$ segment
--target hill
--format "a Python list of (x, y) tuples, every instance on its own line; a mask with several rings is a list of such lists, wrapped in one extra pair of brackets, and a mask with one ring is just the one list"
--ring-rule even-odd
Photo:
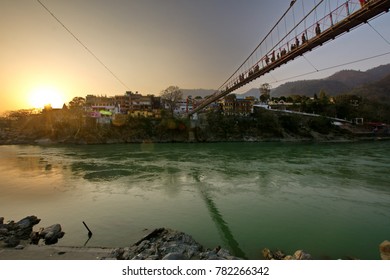
[(271, 95), (276, 97), (285, 96), (296, 94), (309, 96), (313, 96), (315, 92), (318, 94), (322, 89), (329, 95), (333, 96), (349, 92), (357, 87), (382, 80), (388, 75), (390, 75), (390, 64), (382, 65), (365, 71), (345, 70), (340, 71), (324, 79), (308, 80), (289, 82), (282, 85), (272, 90)]
[[(382, 65), (365, 71), (349, 70), (342, 70), (324, 79), (304, 80), (288, 82), (276, 88), (271, 90), (271, 96), (276, 97), (295, 95), (303, 95), (311, 97), (323, 90), (330, 96), (336, 96), (342, 94), (352, 94), (361, 95), (366, 97), (379, 99), (384, 97), (390, 95), (388, 81), (390, 78), (390, 64)], [(194, 99), (197, 95), (203, 98), (214, 93), (216, 91), (212, 89), (182, 89), (183, 97), (192, 96)], [(254, 96), (259, 99), (260, 93), (258, 88), (253, 88), (242, 94), (237, 94), (238, 97)]]
[(373, 101), (377, 101), (377, 102), (390, 104), (390, 74), (389, 74), (377, 82), (371, 83), (357, 87), (347, 93), (362, 96), (368, 98)]

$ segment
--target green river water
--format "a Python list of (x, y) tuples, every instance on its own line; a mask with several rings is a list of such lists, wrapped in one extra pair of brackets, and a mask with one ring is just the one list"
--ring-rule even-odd
[[(306, 250), (316, 259), (340, 258), (379, 259), (378, 245), (386, 239), (390, 240), (390, 141), (375, 141), (355, 143), (231, 143), (196, 144), (148, 144), (73, 146), (0, 146), (0, 215), (6, 220), (18, 220), (29, 215), (35, 215), (42, 219), (38, 227), (44, 227), (59, 222), (66, 234), (58, 245), (123, 247), (128, 246), (143, 236), (148, 228), (169, 227), (188, 233), (206, 247), (214, 248), (219, 244), (238, 256), (251, 259), (260, 259), (262, 248), (279, 249), (291, 254), (298, 249)], [(88, 237), (82, 221), (86, 222), (94, 234), (86, 244)]]

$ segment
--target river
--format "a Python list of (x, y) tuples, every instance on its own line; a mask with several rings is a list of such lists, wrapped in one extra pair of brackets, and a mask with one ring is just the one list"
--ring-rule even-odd
[[(192, 144), (132, 144), (76, 146), (32, 146), (28, 145), (0, 146), (0, 215), (6, 220), (18, 220), (28, 215), (35, 215), (43, 220), (38, 226), (44, 227), (59, 222), (66, 234), (58, 245), (123, 247), (128, 246), (144, 235), (147, 229), (168, 227), (188, 233), (206, 247), (214, 248), (219, 245), (244, 258), (259, 259), (263, 248), (280, 249), (290, 254), (299, 248), (307, 251), (316, 259), (341, 258), (380, 259), (378, 245), (390, 237), (390, 141), (353, 143), (232, 143)], [(86, 222), (94, 234), (89, 241), (82, 221)]]

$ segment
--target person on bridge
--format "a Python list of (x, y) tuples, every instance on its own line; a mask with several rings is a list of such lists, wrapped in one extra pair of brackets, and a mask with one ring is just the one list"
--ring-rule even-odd
[(364, 7), (369, 1), (370, 0), (359, 0), (361, 7)]
[(320, 35), (321, 31), (319, 23), (317, 22), (315, 30), (317, 36)]
[(304, 44), (306, 42), (306, 38), (305, 33), (302, 33), (301, 40), (302, 40), (302, 44)]
[(300, 43), (298, 38), (296, 36), (295, 38), (295, 42), (296, 48), (298, 48)]

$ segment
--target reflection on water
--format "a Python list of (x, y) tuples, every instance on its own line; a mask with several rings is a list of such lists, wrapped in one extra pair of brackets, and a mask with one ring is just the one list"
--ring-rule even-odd
[(228, 244), (231, 251), (235, 256), (246, 259), (245, 253), (240, 249), (239, 244), (234, 237), (233, 234), (228, 225), (219, 211), (217, 207), (209, 193), (208, 194), (207, 186), (201, 183), (201, 176), (198, 172), (194, 172), (193, 176), (194, 176), (195, 181), (199, 183), (199, 189), (201, 197), (204, 201), (210, 213), (210, 215), (215, 224), (215, 225), (219, 232), (221, 237), (224, 241), (225, 244)]
[(42, 147), (36, 146), (0, 146), (0, 216), (15, 220), (33, 214), (41, 218), (44, 226), (60, 222), (67, 234), (60, 242), (64, 245), (82, 246), (87, 239), (85, 228), (80, 222), (85, 220), (94, 232), (93, 238), (87, 242), (87, 246), (127, 246), (143, 236), (143, 229), (166, 226), (187, 232), (207, 247), (223, 246), (229, 248), (236, 255), (251, 258), (260, 258), (262, 247), (279, 248), (291, 252), (302, 248), (318, 257), (328, 256), (336, 259), (348, 255), (360, 258), (377, 259), (377, 245), (387, 238), (390, 231), (390, 191), (389, 187), (390, 149), (388, 141), (350, 144), (308, 144), (252, 143), (107, 145)]

